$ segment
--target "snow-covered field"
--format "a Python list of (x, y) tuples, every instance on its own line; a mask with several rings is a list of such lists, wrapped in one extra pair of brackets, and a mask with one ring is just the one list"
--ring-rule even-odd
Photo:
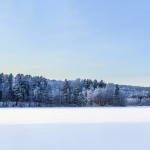
[(35, 108), (11, 109), (0, 109), (0, 149), (3, 150), (101, 150), (150, 150), (149, 138), (150, 139), (150, 107), (128, 107), (126, 108), (45, 108), (39, 109)]

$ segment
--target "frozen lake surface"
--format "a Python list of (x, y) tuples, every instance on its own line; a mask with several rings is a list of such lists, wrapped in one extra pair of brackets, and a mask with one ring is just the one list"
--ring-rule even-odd
[(11, 109), (0, 109), (0, 149), (5, 150), (101, 150), (150, 150), (149, 138), (150, 140), (150, 107), (128, 107), (126, 108), (45, 108), (39, 109), (35, 108)]
[(98, 108), (8, 108), (0, 109), (0, 124), (39, 124), (60, 123), (140, 123), (150, 123), (150, 107), (126, 107), (120, 108), (108, 107), (100, 108), (96, 107)]

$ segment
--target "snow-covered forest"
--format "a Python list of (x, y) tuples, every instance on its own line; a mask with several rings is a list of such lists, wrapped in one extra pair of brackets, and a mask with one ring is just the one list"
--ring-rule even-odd
[(150, 88), (146, 87), (127, 86), (110, 83), (106, 84), (103, 80), (99, 81), (95, 80), (87, 79), (66, 80), (64, 81), (58, 80), (60, 81), (45, 79), (47, 78), (37, 76), (33, 77), (31, 75), (27, 75), (19, 74), (15, 76), (1, 73), (0, 76), (0, 107), (73, 107), (106, 106), (128, 106), (133, 105), (137, 106), (142, 105), (150, 105)]

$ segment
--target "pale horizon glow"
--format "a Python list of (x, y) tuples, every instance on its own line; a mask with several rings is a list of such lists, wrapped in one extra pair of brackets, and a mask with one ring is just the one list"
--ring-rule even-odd
[(81, 78), (103, 80), (106, 82), (112, 82), (118, 84), (122, 84), (144, 86), (150, 86), (150, 63), (149, 59), (150, 53), (150, 22), (149, 18), (150, 10), (150, 1), (145, 0), (141, 1), (133, 0), (120, 1), (114, 0), (101, 1), (97, 0), (92, 1), (88, 0), (75, 0), (77, 1), (69, 0), (46, 0), (42, 1), (38, 0), (34, 0), (18, 1), (9, 0), (7, 1), (0, 1), (0, 65), (0, 72), (18, 74), (18, 73), (27, 74), (34, 76), (43, 76), (49, 79), (63, 80), (66, 79), (74, 79)]
[(124, 108), (23, 108), (19, 109), (15, 108), (4, 109), (0, 109), (0, 125), (17, 125), (38, 124), (44, 124), (61, 123), (68, 124), (72, 123), (76, 124), (105, 123), (150, 123), (150, 108), (148, 107), (128, 107)]

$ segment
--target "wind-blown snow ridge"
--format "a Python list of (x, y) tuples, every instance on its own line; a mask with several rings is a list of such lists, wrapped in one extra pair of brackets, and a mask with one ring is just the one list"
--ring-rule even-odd
[(132, 107), (129, 107), (125, 108), (22, 108), (18, 109), (14, 108), (10, 109), (0, 109), (0, 124), (39, 124), (60, 123), (150, 123), (150, 107), (138, 107), (134, 108)]

